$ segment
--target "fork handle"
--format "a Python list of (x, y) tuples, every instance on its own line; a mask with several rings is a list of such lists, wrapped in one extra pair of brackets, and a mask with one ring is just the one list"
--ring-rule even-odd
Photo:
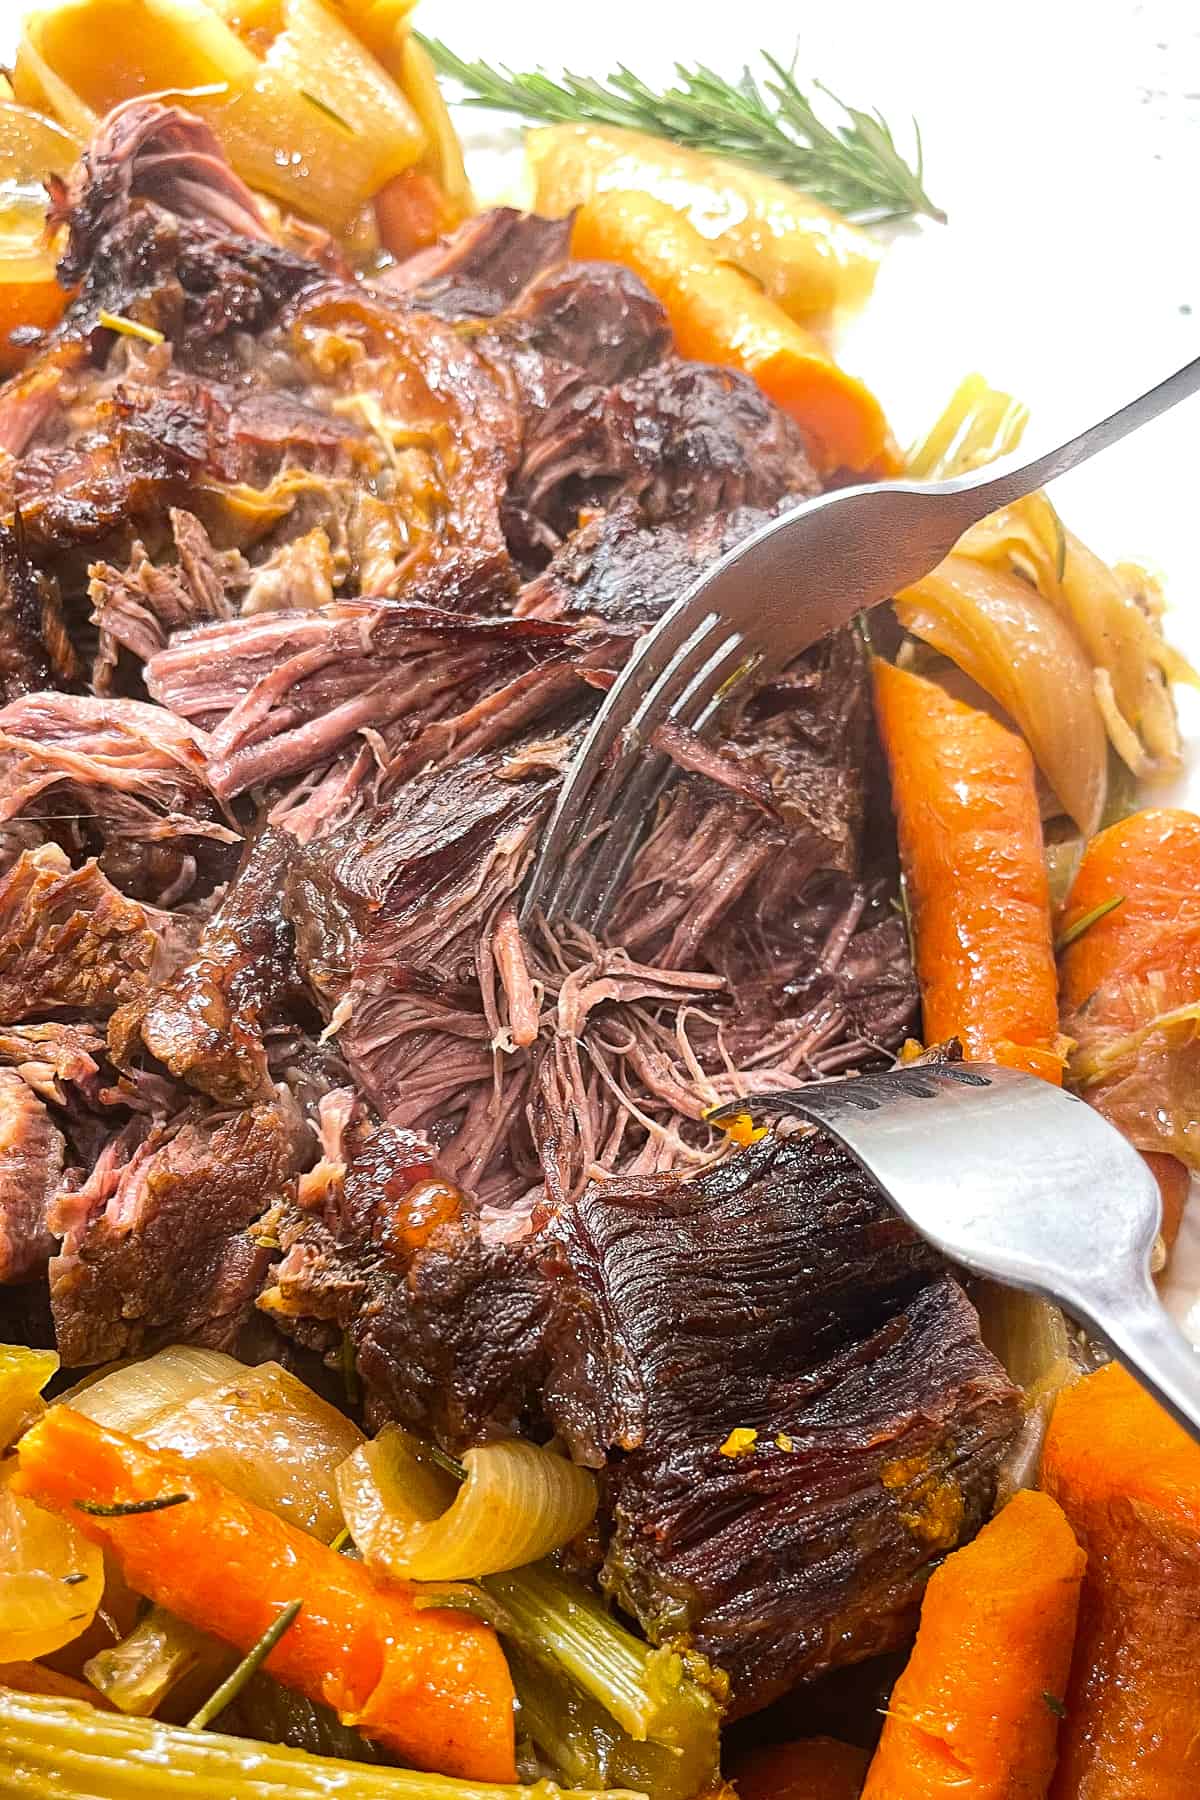
[(1200, 1353), (1169, 1316), (1157, 1295), (1148, 1272), (1143, 1272), (1103, 1296), (1089, 1296), (1089, 1321), (1123, 1363), (1192, 1436), (1200, 1440)]
[(1200, 390), (1200, 356), (1166, 377), (1151, 389), (1057, 447), (1031, 459), (1011, 460), (933, 485), (937, 490), (959, 501), (964, 527), (1023, 497), (1089, 459)]

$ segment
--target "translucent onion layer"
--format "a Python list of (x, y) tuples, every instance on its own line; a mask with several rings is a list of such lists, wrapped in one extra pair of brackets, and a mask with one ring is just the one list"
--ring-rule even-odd
[(470, 1450), (464, 1455), (465, 1480), (459, 1485), (432, 1461), (425, 1445), (398, 1426), (388, 1426), (376, 1439), (361, 1446), (338, 1471), (337, 1486), (347, 1525), (368, 1566), (395, 1577), (420, 1580), (460, 1580), (520, 1568), (565, 1545), (591, 1522), (598, 1504), (595, 1477), (554, 1453), (515, 1439)]

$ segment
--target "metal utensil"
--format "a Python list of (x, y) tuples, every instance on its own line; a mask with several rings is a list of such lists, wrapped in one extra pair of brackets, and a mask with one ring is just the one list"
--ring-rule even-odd
[(742, 679), (781, 667), (816, 640), (930, 572), (971, 524), (1063, 474), (1200, 389), (1200, 357), (1089, 429), (1035, 459), (1013, 458), (959, 478), (933, 483), (890, 482), (844, 489), (802, 504), (764, 526), (706, 571), (642, 640), (604, 701), (566, 777), (523, 897), (523, 917), (537, 908), (595, 929), (604, 920), (671, 768), (667, 758), (651, 750), (655, 730), (668, 721), (700, 730)]
[(964, 1268), (1054, 1301), (1103, 1340), (1188, 1431), (1200, 1439), (1200, 1356), (1161, 1307), (1150, 1276), (1150, 1256), (1162, 1217), (1158, 1187), (1145, 1162), (1122, 1135), (1085, 1102), (1035, 1077), (986, 1064), (927, 1065), (814, 1084), (791, 1091), (731, 1103), (710, 1116), (716, 1120), (746, 1111), (753, 1117), (784, 1114), (818, 1126), (842, 1144), (918, 1232)]

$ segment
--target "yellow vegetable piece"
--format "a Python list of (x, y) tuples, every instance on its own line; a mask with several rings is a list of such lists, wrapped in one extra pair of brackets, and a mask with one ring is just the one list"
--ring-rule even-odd
[(280, 29), (259, 57), (219, 13), (199, 0), (59, 0), (59, 4), (31, 16), (18, 60), (17, 83), (20, 97), (45, 105), (73, 129), (86, 133), (97, 115), (133, 95), (161, 92), (175, 97), (209, 121), (239, 174), (254, 188), (335, 230), (347, 225), (387, 179), (417, 161), (425, 149), (425, 134), (402, 92), (322, 0), (283, 0)]
[(426, 133), (428, 145), (422, 165), (438, 181), (456, 223), (473, 210), (473, 200), (466, 172), (461, 144), (442, 95), (433, 63), (423, 46), (408, 32), (398, 35), (398, 68), (384, 57), (384, 64), (397, 79)]
[(11, 1492), (6, 1484), (0, 1486), (0, 1662), (31, 1660), (49, 1654), (78, 1637), (92, 1621), (104, 1591), (104, 1564), (101, 1550), (68, 1521)]
[(59, 1368), (59, 1357), (54, 1351), (33, 1349), (18, 1345), (0, 1345), (0, 1451), (6, 1449), (21, 1431), (43, 1409), (39, 1394)]
[(581, 124), (546, 126), (527, 134), (526, 148), (536, 183), (536, 210), (559, 217), (605, 190), (647, 193), (685, 216), (715, 250), (754, 276), (767, 295), (798, 321), (861, 305), (871, 293), (882, 250), (853, 224), (785, 183), (733, 162), (623, 128)]
[(758, 1435), (756, 1428), (739, 1427), (731, 1430), (726, 1439), (719, 1447), (719, 1454), (728, 1458), (737, 1458), (751, 1453), (756, 1446)]

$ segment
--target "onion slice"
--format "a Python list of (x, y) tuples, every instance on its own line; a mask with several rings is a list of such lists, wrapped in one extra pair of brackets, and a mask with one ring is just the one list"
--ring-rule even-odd
[(0, 1486), (0, 1663), (27, 1661), (46, 1655), (73, 1641), (91, 1624), (104, 1593), (104, 1554), (73, 1523), (10, 1491), (6, 1483)]
[(465, 1452), (462, 1486), (435, 1463), (426, 1445), (398, 1426), (387, 1426), (375, 1440), (361, 1446), (337, 1471), (338, 1494), (350, 1533), (369, 1568), (396, 1578), (433, 1581), (470, 1579), (523, 1567), (564, 1546), (592, 1521), (598, 1500), (595, 1478), (560, 1455), (516, 1439), (495, 1443)]

